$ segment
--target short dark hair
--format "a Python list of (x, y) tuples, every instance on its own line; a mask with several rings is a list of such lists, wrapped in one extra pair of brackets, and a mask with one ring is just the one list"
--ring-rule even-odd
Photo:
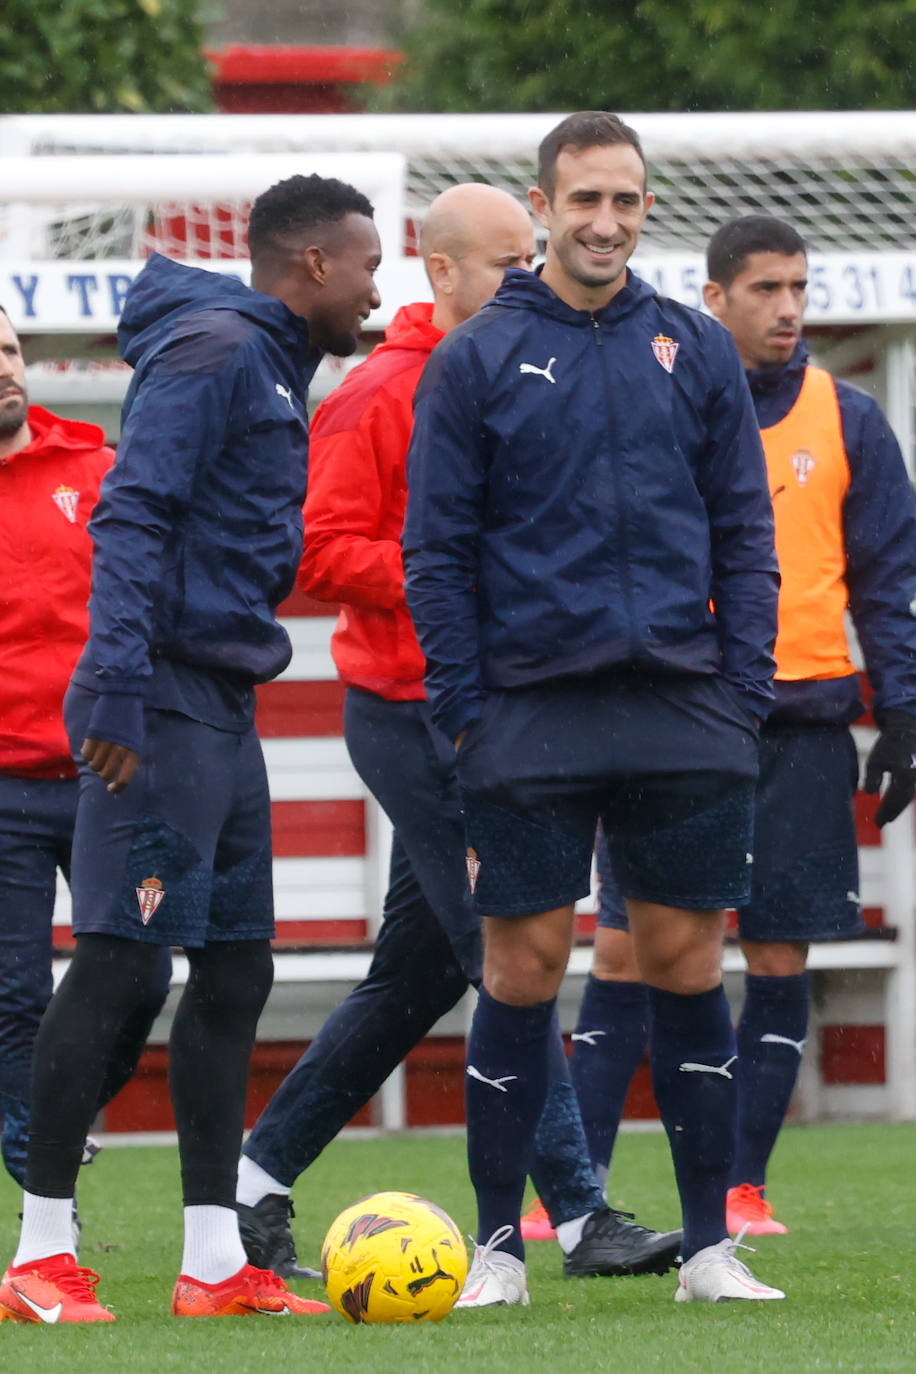
[(618, 115), (604, 111), (580, 111), (565, 118), (541, 142), (538, 152), (538, 186), (552, 202), (556, 184), (556, 162), (561, 151), (567, 147), (583, 150), (592, 147), (628, 144), (636, 150), (645, 170), (646, 162), (639, 137), (633, 129), (622, 121)]
[(771, 252), (786, 256), (807, 255), (805, 241), (791, 225), (774, 217), (762, 215), (749, 215), (727, 222), (714, 233), (707, 246), (707, 273), (711, 281), (728, 288), (743, 269), (746, 260), (752, 253)]
[(354, 187), (335, 178), (327, 178), (313, 174), (308, 176), (295, 175), (272, 186), (254, 201), (249, 218), (248, 235), (249, 255), (253, 259), (266, 251), (274, 251), (285, 246), (291, 238), (320, 225), (338, 222), (350, 213), (372, 218), (375, 212), (368, 198)]

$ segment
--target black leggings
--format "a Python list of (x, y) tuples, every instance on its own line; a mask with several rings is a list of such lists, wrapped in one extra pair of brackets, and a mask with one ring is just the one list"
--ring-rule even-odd
[[(212, 943), (188, 952), (190, 975), (174, 1019), (170, 1040), (169, 1083), (178, 1127), (184, 1203), (234, 1206), (237, 1159), (241, 1143), (249, 1062), (258, 1019), (272, 984), (272, 958), (267, 940)], [(42, 1019), (33, 1054), (29, 1151), (24, 1188), (38, 1196), (65, 1198), (73, 1195), (85, 1138), (94, 1118), (111, 1052), (125, 1022), (150, 995), (155, 982), (158, 947), (109, 935), (80, 935), (69, 969)]]

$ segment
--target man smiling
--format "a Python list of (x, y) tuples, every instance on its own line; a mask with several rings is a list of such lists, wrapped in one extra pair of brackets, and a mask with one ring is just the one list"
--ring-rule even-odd
[(652, 201), (638, 135), (612, 114), (586, 111), (564, 120), (542, 143), (531, 205), (550, 236), (541, 277), (509, 271), (492, 304), (448, 336), (432, 356), (417, 393), (403, 542), (408, 603), (427, 663), (426, 687), (436, 721), (458, 746), (457, 769), (465, 800), (469, 882), (486, 927), (483, 983), (468, 1043), (467, 1104), (469, 1162), (479, 1210), (478, 1247), (459, 1307), (528, 1302), (519, 1210), (546, 1087), (549, 1028), (572, 939), (575, 901), (587, 894), (596, 820), (604, 820), (651, 1002), (654, 1087), (671, 1144), (684, 1214), (684, 1260), (677, 1300), (774, 1299), (784, 1294), (752, 1279), (726, 1235), (725, 1201), (735, 1124), (734, 1036), (719, 971), (725, 909), (747, 893), (758, 723), (771, 703), (777, 588), (772, 519), (759, 434), (739, 358), (726, 330), (695, 312), (660, 297), (626, 269)]
[(108, 1055), (122, 1023), (148, 993), (162, 946), (184, 946), (191, 967), (170, 1033), (169, 1083), (178, 1130), (184, 1204), (184, 1252), (172, 1302), (173, 1315), (192, 1318), (263, 1313), (309, 1315), (317, 1306), (290, 1293), (279, 1278), (246, 1263), (235, 1207), (235, 1179), (251, 1047), (273, 974), (269, 941), (274, 935), (269, 792), (254, 716), (254, 683), (271, 680), (289, 664), (292, 646), (274, 611), (292, 587), (301, 554), (308, 448), (306, 389), (324, 350), (344, 357), (356, 349), (360, 324), (381, 302), (373, 279), (382, 254), (370, 202), (356, 189), (334, 179), (298, 176), (276, 184), (254, 201), (248, 226), (253, 285), (153, 257), (128, 293), (119, 329), (122, 356), (136, 369), (125, 404), (120, 448), (89, 526), (94, 548), (88, 639), (64, 703), (65, 725), (81, 782), (73, 848), (73, 924), (77, 951), (39, 1029), (33, 1064), (32, 1116), (18, 1254), (0, 1282), (0, 1313), (19, 1322), (111, 1322), (114, 1316), (96, 1300), (97, 1274), (76, 1263), (70, 1226), (74, 1183)]

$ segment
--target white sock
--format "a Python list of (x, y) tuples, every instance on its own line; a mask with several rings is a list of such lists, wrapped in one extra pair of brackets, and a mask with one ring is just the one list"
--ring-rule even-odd
[(586, 1221), (593, 1214), (589, 1212), (576, 1218), (560, 1223), (556, 1226), (557, 1238), (565, 1254), (570, 1254), (580, 1242)]
[(75, 1257), (72, 1218), (74, 1202), (73, 1198), (63, 1199), (43, 1197), (23, 1192), (23, 1217), (18, 1248), (12, 1264), (17, 1266), (59, 1254), (69, 1254)]
[(204, 1283), (218, 1283), (237, 1273), (247, 1262), (239, 1231), (237, 1214), (234, 1209), (213, 1205), (197, 1205), (184, 1207), (184, 1244), (181, 1273)]
[(244, 1206), (254, 1207), (263, 1197), (273, 1194), (289, 1196), (291, 1189), (280, 1183), (270, 1175), (248, 1156), (242, 1155), (239, 1160), (236, 1201)]

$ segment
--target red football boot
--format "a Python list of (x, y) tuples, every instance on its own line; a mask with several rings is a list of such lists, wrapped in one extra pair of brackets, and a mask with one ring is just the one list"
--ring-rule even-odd
[(291, 1291), (282, 1279), (272, 1272), (246, 1264), (234, 1275), (218, 1283), (209, 1284), (181, 1274), (174, 1288), (171, 1309), (173, 1315), (185, 1317), (244, 1316), (258, 1314), (273, 1316), (318, 1314), (332, 1310), (327, 1303), (303, 1299)]
[(763, 1185), (758, 1186), (744, 1183), (728, 1190), (726, 1202), (726, 1225), (730, 1235), (736, 1235), (743, 1229), (750, 1235), (779, 1234), (786, 1234), (788, 1228), (773, 1218), (773, 1209), (763, 1195)]
[(88, 1268), (79, 1266), (72, 1255), (64, 1253), (18, 1266), (10, 1266), (0, 1281), (0, 1317), (21, 1322), (56, 1324), (67, 1322), (114, 1322), (114, 1314), (100, 1305), (94, 1292), (100, 1276)]

